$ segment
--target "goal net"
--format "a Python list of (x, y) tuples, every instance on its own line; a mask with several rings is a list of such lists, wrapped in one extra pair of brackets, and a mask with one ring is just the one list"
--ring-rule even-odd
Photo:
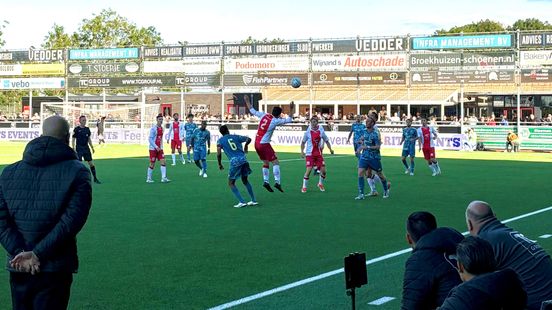
[(95, 143), (97, 138), (97, 125), (100, 120), (104, 118), (104, 138), (106, 142), (131, 143), (146, 143), (149, 129), (156, 123), (156, 117), (159, 112), (159, 104), (147, 104), (145, 105), (140, 102), (45, 102), (41, 104), (41, 109), (40, 113), (41, 123), (47, 118), (54, 115), (59, 115), (65, 118), (69, 122), (71, 129), (79, 125), (79, 120), (80, 116), (86, 116), (87, 120), (87, 126), (91, 128), (93, 142)]

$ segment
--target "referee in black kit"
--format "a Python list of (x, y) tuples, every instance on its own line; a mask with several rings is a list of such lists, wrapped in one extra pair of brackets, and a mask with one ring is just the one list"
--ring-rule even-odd
[[(94, 153), (94, 149), (91, 138), (91, 133), (90, 129), (86, 125), (87, 120), (85, 115), (79, 116), (79, 121), (80, 125), (74, 128), (72, 140), (72, 147), (76, 152), (79, 160), (82, 161), (83, 159), (88, 162), (95, 183), (101, 184), (96, 175), (96, 170), (94, 164), (92, 160), (92, 152)], [(92, 150), (91, 154), (90, 148)]]

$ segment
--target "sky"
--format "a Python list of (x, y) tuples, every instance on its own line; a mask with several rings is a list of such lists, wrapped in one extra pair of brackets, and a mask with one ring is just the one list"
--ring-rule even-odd
[(77, 30), (83, 19), (89, 19), (103, 10), (110, 8), (140, 27), (154, 26), (161, 35), (165, 44), (176, 44), (179, 40), (191, 43), (238, 42), (250, 36), (256, 39), (319, 39), (364, 37), (398, 35), (428, 35), (439, 29), (447, 29), (488, 18), (500, 22), (506, 26), (513, 24), (517, 19), (535, 18), (552, 23), (552, 0), (388, 0), (340, 0), (336, 1), (318, 0), (201, 0), (197, 1), (177, 0), (119, 0), (115, 1), (91, 0), (26, 0), (22, 1), (11, 1), (0, 10), (0, 22), (7, 21), (2, 38), (7, 42), (2, 49), (26, 49), (32, 46), (39, 48), (48, 32), (55, 23), (65, 27), (66, 32), (71, 33)]

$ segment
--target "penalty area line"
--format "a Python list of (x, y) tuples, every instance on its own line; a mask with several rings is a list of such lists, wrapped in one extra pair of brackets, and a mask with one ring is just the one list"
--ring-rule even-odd
[[(243, 304), (284, 291), (310, 283), (345, 272), (343, 267), (335, 270), (285, 285), (239, 299), (223, 304), (207, 309), (210, 310), (219, 310), (226, 309)], [(411, 252), (411, 247), (375, 258), (366, 261), (366, 265), (369, 265)], [(528, 213), (508, 219), (502, 221), (502, 223), (507, 223), (552, 210), (552, 206), (545, 208)], [(469, 232), (463, 232), (464, 236)]]

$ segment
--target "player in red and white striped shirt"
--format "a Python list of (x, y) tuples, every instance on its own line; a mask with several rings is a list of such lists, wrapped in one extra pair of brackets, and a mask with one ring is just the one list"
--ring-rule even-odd
[[(321, 192), (326, 190), (323, 183), (326, 177), (326, 171), (325, 164), (322, 154), (322, 152), (325, 142), (328, 147), (332, 155), (334, 152), (322, 126), (319, 126), (317, 117), (313, 116), (310, 121), (310, 125), (307, 129), (303, 137), (301, 144), (301, 156), (306, 159), (306, 171), (304, 175), (302, 190), (303, 194), (307, 192), (308, 181), (313, 167), (317, 166), (320, 171), (318, 186)], [(305, 144), (306, 146), (305, 152), (304, 150)]]
[(162, 176), (161, 182), (165, 183), (170, 181), (166, 176), (166, 164), (163, 151), (163, 115), (159, 114), (157, 117), (157, 124), (150, 129), (149, 138), (149, 151), (150, 163), (147, 172), (147, 183), (153, 183), (152, 176), (156, 161), (159, 161), (161, 166), (160, 168)]
[(186, 164), (182, 151), (182, 142), (184, 138), (185, 131), (184, 124), (179, 122), (179, 114), (174, 112), (173, 117), (174, 121), (170, 125), (168, 133), (168, 137), (167, 143), (171, 142), (171, 147), (172, 165), (175, 166), (176, 162), (175, 149), (178, 150), (182, 164)]

